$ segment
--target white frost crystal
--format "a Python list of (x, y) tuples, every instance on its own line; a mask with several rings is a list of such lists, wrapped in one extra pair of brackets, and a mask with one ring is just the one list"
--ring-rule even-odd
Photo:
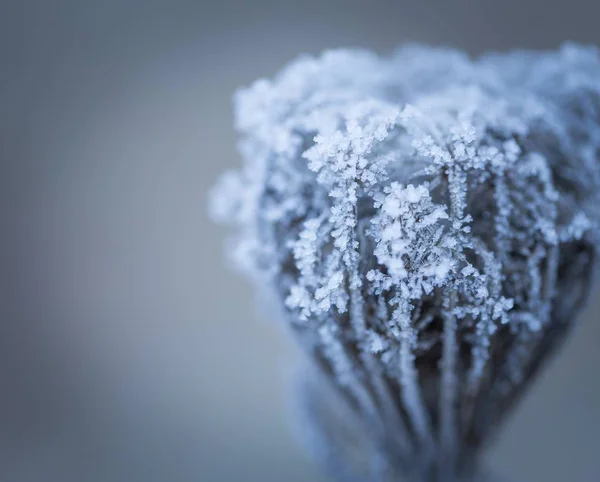
[[(586, 299), (596, 267), (600, 210), (600, 57), (597, 49), (566, 45), (557, 52), (520, 52), (491, 55), (472, 60), (458, 51), (408, 46), (385, 58), (363, 51), (338, 50), (296, 60), (272, 80), (261, 80), (236, 95), (236, 125), (242, 135), (243, 169), (225, 174), (213, 197), (213, 215), (238, 227), (235, 259), (280, 299), (288, 321), (314, 360), (320, 374), (306, 390), (307, 410), (313, 414), (314, 432), (328, 446), (315, 449), (341, 480), (454, 480), (470, 476), (479, 450), (575, 318)], [(327, 384), (347, 408), (344, 422), (333, 404), (315, 402)], [(360, 428), (361, 440), (344, 436), (344, 425)]]

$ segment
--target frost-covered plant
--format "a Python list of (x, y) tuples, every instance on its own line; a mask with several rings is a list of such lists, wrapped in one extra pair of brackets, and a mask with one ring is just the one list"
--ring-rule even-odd
[(271, 81), (260, 80), (236, 95), (236, 119), (244, 165), (240, 171), (226, 173), (216, 191), (212, 204), (215, 217), (238, 226), (234, 256), (245, 270), (280, 301), (285, 317), (314, 361), (317, 374), (306, 380), (303, 396), (306, 415), (311, 418), (312, 448), (339, 480), (390, 481), (448, 481), (471, 478), (477, 465), (477, 454), (572, 323), (587, 298), (596, 264), (600, 210), (600, 57), (597, 49), (566, 45), (557, 52), (517, 52), (471, 59), (457, 51), (409, 46), (384, 59), (366, 51), (338, 50), (296, 60)]

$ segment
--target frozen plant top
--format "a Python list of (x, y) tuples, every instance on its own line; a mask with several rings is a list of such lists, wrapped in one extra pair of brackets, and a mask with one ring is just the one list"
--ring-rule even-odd
[(237, 226), (234, 257), (242, 268), (280, 298), (287, 320), (328, 379), (333, 382), (366, 427), (376, 455), (378, 475), (369, 467), (371, 480), (386, 480), (390, 473), (423, 474), (437, 464), (450, 471), (466, 465), (575, 316), (586, 297), (598, 247), (600, 174), (600, 58), (597, 49), (568, 45), (555, 52), (519, 52), (489, 55), (473, 60), (459, 51), (410, 46), (384, 58), (361, 50), (337, 50), (295, 60), (272, 80), (259, 80), (235, 96), (236, 127), (241, 134), (242, 169), (224, 174), (211, 203), (214, 217)]

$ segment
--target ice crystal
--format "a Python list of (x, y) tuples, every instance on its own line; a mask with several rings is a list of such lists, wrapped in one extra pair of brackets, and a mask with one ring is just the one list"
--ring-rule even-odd
[[(213, 197), (213, 215), (237, 226), (234, 258), (280, 301), (288, 322), (313, 358), (320, 374), (307, 388), (307, 410), (313, 414), (314, 432), (326, 445), (319, 450), (341, 480), (455, 480), (468, 475), (476, 465), (476, 455), (570, 325), (585, 301), (597, 263), (600, 180), (600, 56), (596, 49), (567, 44), (555, 52), (519, 52), (489, 55), (473, 60), (457, 51), (410, 46), (384, 58), (364, 51), (340, 50), (298, 59), (271, 80), (261, 80), (236, 95), (236, 125), (242, 135), (243, 169), (224, 175)], [(327, 403), (317, 403), (330, 388), (347, 408), (344, 422)], [(344, 426), (361, 427), (349, 441)]]

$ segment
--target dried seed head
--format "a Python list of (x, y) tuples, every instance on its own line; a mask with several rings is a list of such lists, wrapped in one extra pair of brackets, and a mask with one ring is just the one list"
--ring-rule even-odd
[[(289, 324), (314, 360), (320, 374), (306, 388), (306, 402), (324, 445), (320, 452), (336, 460), (336, 472), (341, 479), (394, 480), (400, 475), (417, 480), (449, 480), (470, 470), (476, 454), (575, 319), (587, 297), (597, 260), (600, 182), (600, 57), (596, 49), (567, 45), (555, 53), (520, 52), (472, 59), (452, 50), (407, 47), (385, 59), (364, 51), (330, 51), (318, 58), (304, 57), (289, 65), (273, 81), (261, 80), (236, 95), (236, 118), (244, 164), (240, 171), (227, 174), (214, 195), (214, 214), (238, 227), (236, 258), (245, 269), (279, 297)], [(349, 416), (340, 424), (324, 395), (333, 389)], [(359, 446), (363, 463), (353, 455)], [(349, 438), (350, 427), (361, 427)]]

